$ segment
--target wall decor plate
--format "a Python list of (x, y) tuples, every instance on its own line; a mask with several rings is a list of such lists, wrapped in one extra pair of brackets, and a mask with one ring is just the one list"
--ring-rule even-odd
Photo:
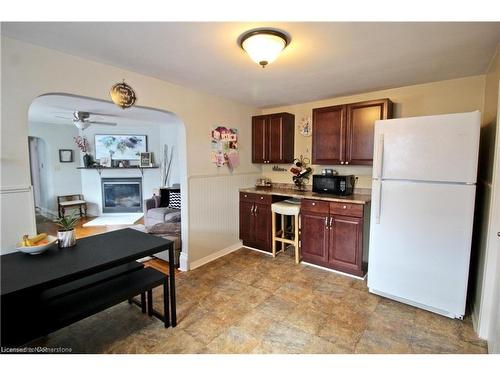
[(129, 108), (134, 105), (137, 99), (135, 92), (132, 87), (125, 83), (124, 79), (123, 82), (116, 83), (110, 90), (110, 95), (112, 100), (115, 104), (123, 109)]

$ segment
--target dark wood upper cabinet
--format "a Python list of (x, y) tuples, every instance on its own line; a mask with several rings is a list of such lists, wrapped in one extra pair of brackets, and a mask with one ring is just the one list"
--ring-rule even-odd
[(346, 134), (345, 115), (346, 107), (343, 105), (316, 109), (313, 110), (313, 129), (312, 154), (313, 164), (339, 164), (343, 161), (345, 132)]
[(350, 104), (346, 106), (347, 126), (346, 149), (346, 156), (345, 161), (347, 164), (360, 165), (372, 165), (373, 161), (373, 150), (374, 128), (375, 121), (392, 117), (392, 102), (387, 99), (372, 101)]
[(266, 143), (267, 116), (254, 116), (252, 119), (252, 163), (264, 163), (267, 154), (266, 147)]
[(252, 162), (265, 164), (272, 163), (289, 163), (293, 161), (294, 157), (294, 136), (295, 116), (289, 113), (279, 113), (267, 115), (257, 116), (252, 117)]
[(376, 100), (322, 108), (313, 109), (313, 129), (312, 152), (313, 164), (340, 165), (373, 165), (373, 148), (374, 126), (376, 120), (392, 118), (392, 102), (388, 99)]

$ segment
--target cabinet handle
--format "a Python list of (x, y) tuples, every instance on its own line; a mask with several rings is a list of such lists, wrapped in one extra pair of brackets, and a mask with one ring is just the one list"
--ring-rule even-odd
[(312, 206), (315, 206), (317, 204), (314, 202), (313, 201)]
[(341, 160), (340, 164), (344, 164), (343, 160), (342, 162)]
[(346, 160), (345, 164), (349, 164), (348, 160), (347, 162)]
[(329, 226), (331, 230), (332, 227), (333, 217), (330, 217)]
[(345, 205), (344, 204), (343, 209), (346, 209), (348, 207)]
[(328, 217), (325, 217), (325, 228), (328, 228)]
[(253, 204), (250, 211), (251, 215), (253, 215), (254, 206)]
[(265, 198), (262, 196), (259, 198), (262, 200)]
[(258, 213), (258, 206), (255, 205), (254, 214), (256, 217)]

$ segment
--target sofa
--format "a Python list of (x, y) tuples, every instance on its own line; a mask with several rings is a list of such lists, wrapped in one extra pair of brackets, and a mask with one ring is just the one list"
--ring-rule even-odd
[(159, 196), (155, 195), (153, 197), (144, 201), (144, 224), (146, 228), (150, 228), (157, 224), (163, 223), (176, 222), (181, 222), (181, 210), (176, 208), (166, 207), (161, 207), (160, 204), (161, 201)]
[[(175, 199), (175, 204), (173, 199), (153, 195), (153, 197), (145, 200), (143, 204), (144, 210), (144, 226), (141, 228), (134, 228), (154, 235), (174, 241), (175, 263), (178, 267), (181, 248), (181, 212), (180, 205), (177, 205), (177, 196)], [(168, 252), (166, 251), (154, 255), (158, 258), (168, 261)], [(169, 193), (171, 192), (180, 194), (180, 189), (170, 189)], [(171, 204), (177, 207), (170, 207)], [(162, 206), (166, 204), (168, 206)]]

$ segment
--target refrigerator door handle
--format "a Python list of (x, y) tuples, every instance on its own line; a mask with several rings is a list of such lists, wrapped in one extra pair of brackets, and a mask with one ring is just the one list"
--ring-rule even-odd
[(375, 188), (374, 196), (375, 214), (375, 218), (376, 224), (380, 224), (381, 209), (382, 189), (382, 181), (379, 180), (377, 181), (378, 185), (376, 189)]
[(378, 141), (377, 156), (377, 164), (375, 169), (376, 173), (376, 177), (374, 178), (378, 179), (382, 178), (383, 164), (384, 141), (384, 134), (380, 134), (379, 137)]

